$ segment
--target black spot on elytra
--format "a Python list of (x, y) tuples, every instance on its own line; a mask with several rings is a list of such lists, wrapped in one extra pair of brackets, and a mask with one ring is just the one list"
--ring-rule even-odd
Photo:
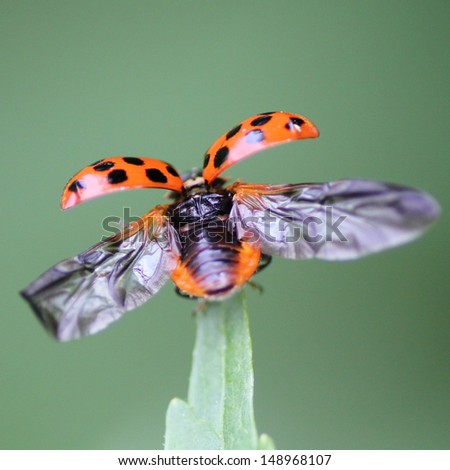
[(177, 171), (170, 165), (167, 165), (166, 169), (168, 173), (170, 173), (172, 176), (179, 177), (179, 175)]
[(263, 112), (265, 113), (260, 113), (260, 115), (270, 115), (278, 113), (276, 112)]
[(297, 127), (301, 127), (305, 122), (303, 119), (295, 117), (291, 118), (290, 118), (288, 123), (285, 126), (286, 129), (290, 131), (292, 131), (296, 130)]
[(153, 168), (149, 168), (151, 169), (146, 169), (146, 172), (147, 178), (153, 182), (161, 183), (165, 183), (167, 182), (167, 178), (159, 169)]
[(241, 128), (242, 124), (240, 124), (230, 130), (226, 135), (226, 139), (228, 140), (229, 139), (238, 133)]
[(118, 184), (127, 180), (128, 179), (127, 175), (125, 171), (121, 169), (116, 169), (118, 170), (112, 170), (107, 176), (108, 182), (111, 184)]
[(228, 147), (224, 146), (223, 145), (216, 153), (214, 159), (214, 168), (218, 168), (226, 161), (229, 151)]
[(110, 161), (100, 161), (100, 162), (94, 165), (93, 168), (96, 171), (105, 171), (110, 169), (114, 167), (114, 163)]
[(210, 160), (210, 156), (209, 154), (205, 154), (203, 166), (203, 168), (206, 168), (208, 165)]
[(75, 180), (69, 185), (68, 190), (72, 192), (77, 193), (79, 189), (83, 189), (86, 187), (84, 182), (83, 182), (79, 180)]
[(141, 159), (136, 157), (123, 157), (123, 161), (124, 161), (129, 164), (138, 166), (142, 166), (144, 163), (145, 162)]
[(253, 130), (248, 132), (245, 137), (246, 142), (250, 144), (258, 143), (264, 140), (265, 138), (263, 131), (259, 129), (255, 129)]
[(261, 126), (265, 124), (271, 120), (272, 118), (273, 117), (269, 115), (266, 115), (258, 117), (251, 121), (251, 126)]

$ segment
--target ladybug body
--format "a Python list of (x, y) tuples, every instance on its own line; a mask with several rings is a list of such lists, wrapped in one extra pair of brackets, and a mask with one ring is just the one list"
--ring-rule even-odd
[(180, 256), (179, 264), (171, 276), (178, 289), (189, 296), (207, 298), (213, 300), (219, 300), (227, 297), (246, 282), (254, 273), (258, 266), (261, 253), (259, 249), (250, 246), (239, 240), (235, 227), (228, 222), (233, 203), (233, 192), (219, 188), (212, 192), (208, 191), (204, 182), (201, 189), (196, 186), (194, 195), (189, 195), (180, 202), (171, 206), (167, 212), (168, 219), (178, 235)]
[(67, 183), (61, 199), (62, 208), (66, 209), (92, 198), (116, 191), (139, 188), (159, 188), (169, 190), (174, 202), (155, 207), (137, 221), (78, 255), (58, 263), (36, 279), (21, 292), (47, 330), (59, 340), (65, 341), (96, 333), (121, 317), (124, 313), (141, 305), (154, 295), (171, 278), (180, 293), (186, 296), (214, 301), (225, 299), (242, 286), (275, 255), (295, 260), (315, 258), (332, 261), (354, 259), (408, 242), (421, 235), (439, 214), (439, 205), (426, 193), (403, 186), (368, 180), (347, 179), (321, 183), (307, 183), (276, 185), (261, 185), (238, 182), (226, 187), (219, 175), (232, 165), (264, 149), (287, 142), (318, 137), (319, 133), (314, 124), (304, 116), (283, 112), (270, 112), (252, 116), (233, 127), (216, 140), (205, 153), (202, 172), (193, 171), (182, 178), (169, 163), (149, 158), (119, 156), (102, 159), (84, 168)]

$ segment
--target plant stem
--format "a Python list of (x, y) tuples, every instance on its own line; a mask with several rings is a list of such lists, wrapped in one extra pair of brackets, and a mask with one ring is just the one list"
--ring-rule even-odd
[[(244, 293), (240, 292), (232, 297), (222, 302), (206, 303), (203, 310), (196, 313), (197, 333), (190, 379), (187, 403), (179, 399), (172, 400), (167, 411), (165, 445), (165, 449), (258, 449), (258, 442), (253, 409), (253, 375), (251, 342), (248, 318)], [(265, 436), (261, 441), (266, 449), (268, 441), (271, 447), (271, 439)]]

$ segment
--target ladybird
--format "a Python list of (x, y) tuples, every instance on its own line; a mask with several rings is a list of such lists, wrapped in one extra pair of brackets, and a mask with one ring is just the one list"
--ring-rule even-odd
[(202, 171), (193, 171), (181, 177), (173, 165), (151, 158), (118, 156), (100, 160), (84, 168), (67, 183), (61, 198), (62, 209), (67, 209), (92, 198), (112, 192), (138, 188), (161, 188), (170, 191), (171, 202), (157, 206), (121, 231), (78, 255), (58, 263), (26, 287), (20, 294), (27, 300), (46, 329), (62, 342), (96, 333), (149, 299), (171, 278), (178, 292), (189, 297), (217, 301), (227, 298), (244, 285), (275, 256), (293, 259), (347, 260), (357, 258), (405, 243), (419, 236), (439, 215), (439, 206), (429, 194), (411, 188), (377, 181), (349, 179), (320, 183), (262, 185), (237, 182), (228, 186), (219, 175), (233, 164), (271, 146), (320, 136), (317, 127), (305, 116), (284, 112), (267, 112), (250, 117), (223, 134), (205, 153)]

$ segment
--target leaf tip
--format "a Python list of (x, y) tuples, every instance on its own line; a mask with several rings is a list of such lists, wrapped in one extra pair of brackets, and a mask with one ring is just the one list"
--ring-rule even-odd
[(276, 450), (275, 445), (271, 437), (266, 434), (262, 434), (259, 439), (258, 444), (258, 450)]

